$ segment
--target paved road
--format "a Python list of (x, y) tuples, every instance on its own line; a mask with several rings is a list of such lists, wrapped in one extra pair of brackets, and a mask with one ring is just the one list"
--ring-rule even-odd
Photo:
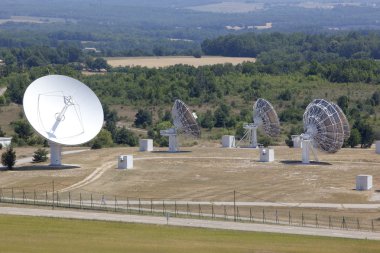
[(274, 225), (243, 223), (238, 223), (221, 221), (199, 220), (194, 219), (174, 218), (159, 217), (149, 216), (143, 216), (122, 214), (102, 213), (77, 211), (57, 210), (9, 207), (0, 207), (0, 214), (48, 217), (92, 220), (113, 221), (131, 223), (135, 223), (152, 224), (177, 226), (218, 229), (237, 230), (242, 231), (265, 232), (280, 233), (304, 235), (319, 236), (336, 237), (358, 239), (380, 240), (380, 233), (357, 231), (330, 229), (301, 227)]

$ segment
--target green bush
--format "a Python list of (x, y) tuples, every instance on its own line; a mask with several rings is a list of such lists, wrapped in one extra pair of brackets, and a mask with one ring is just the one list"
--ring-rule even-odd
[(37, 149), (34, 153), (32, 162), (33, 161), (34, 163), (45, 162), (48, 160), (47, 154), (48, 156), (48, 151), (46, 149), (41, 148)]
[(8, 169), (12, 169), (15, 164), (16, 160), (16, 153), (13, 149), (12, 147), (8, 147), (6, 151), (6, 152), (3, 153), (1, 157), (1, 161), (2, 165), (6, 166)]

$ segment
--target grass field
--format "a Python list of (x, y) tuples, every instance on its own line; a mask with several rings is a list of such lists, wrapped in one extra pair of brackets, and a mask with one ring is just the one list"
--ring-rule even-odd
[(136, 66), (141, 66), (151, 68), (156, 68), (172, 66), (177, 64), (181, 64), (190, 65), (196, 67), (206, 65), (222, 64), (226, 63), (230, 63), (234, 65), (241, 63), (245, 61), (250, 61), (254, 62), (256, 58), (236, 57), (230, 57), (208, 56), (204, 56), (201, 58), (197, 58), (190, 56), (164, 56), (162, 57), (113, 57), (105, 58), (109, 64), (113, 67)]
[(206, 229), (186, 228), (152, 225), (128, 224), (124, 223), (91, 221), (33, 217), (25, 217), (2, 215), (0, 219), (0, 251), (9, 253), (18, 252), (30, 253), (37, 252), (134, 252), (163, 252), (167, 253), (174, 252), (253, 252), (278, 253), (287, 252), (291, 253), (302, 252), (315, 253), (319, 252), (328, 253), (355, 253), (360, 252), (364, 253), (379, 252), (380, 242), (376, 241), (290, 235), (280, 234), (230, 231)]

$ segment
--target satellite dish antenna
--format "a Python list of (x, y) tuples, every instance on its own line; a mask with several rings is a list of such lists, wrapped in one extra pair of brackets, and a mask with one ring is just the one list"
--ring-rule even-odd
[(345, 137), (349, 135), (349, 127), (347, 119), (341, 109), (335, 104), (322, 99), (314, 99), (307, 107), (303, 115), (304, 133), (300, 135), (302, 150), (302, 163), (310, 164), (309, 153), (312, 151), (316, 160), (318, 160), (314, 147), (328, 153), (336, 153), (343, 145)]
[(77, 80), (70, 77), (59, 75), (49, 75), (40, 78), (31, 83), (25, 91), (23, 99), (23, 106), (26, 117), (33, 128), (49, 142), (51, 155), (51, 166), (61, 166), (61, 151), (62, 145), (77, 145), (85, 143), (91, 140), (98, 134), (102, 127), (103, 123), (103, 110), (100, 101), (92, 90), (84, 84)]
[(179, 151), (179, 145), (177, 139), (177, 134), (183, 134), (191, 137), (198, 138), (200, 137), (200, 129), (196, 121), (197, 117), (195, 113), (192, 113), (185, 103), (178, 99), (175, 101), (171, 111), (174, 127), (165, 130), (161, 130), (160, 133), (163, 136), (169, 136), (169, 152), (175, 152)]
[(247, 130), (246, 131), (240, 142), (243, 140), (248, 139), (250, 148), (258, 148), (257, 135), (257, 131), (258, 127), (262, 126), (263, 130), (268, 136), (275, 137), (280, 134), (280, 125), (278, 117), (276, 112), (271, 104), (266, 100), (260, 97), (255, 103), (253, 107), (253, 123), (246, 124), (242, 127)]

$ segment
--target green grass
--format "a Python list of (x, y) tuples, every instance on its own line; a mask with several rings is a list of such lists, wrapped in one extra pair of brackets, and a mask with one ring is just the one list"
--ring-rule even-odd
[(83, 252), (163, 252), (167, 253), (176, 252), (272, 252), (280, 253), (285, 252), (302, 252), (345, 253), (380, 252), (380, 242), (376, 241), (290, 235), (265, 233), (243, 232), (206, 229), (184, 228), (177, 227), (106, 222), (33, 217), (27, 217), (0, 215), (0, 252)]

